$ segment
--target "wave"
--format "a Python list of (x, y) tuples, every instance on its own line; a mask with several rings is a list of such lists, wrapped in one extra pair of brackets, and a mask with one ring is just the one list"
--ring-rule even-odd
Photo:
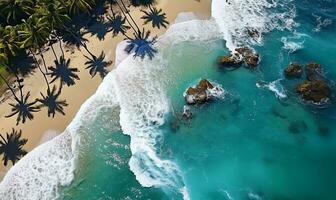
[(304, 45), (306, 38), (310, 37), (309, 35), (302, 33), (301, 33), (294, 31), (293, 35), (292, 36), (284, 37), (281, 38), (281, 42), (283, 43), (283, 47), (282, 48), (289, 51), (289, 53), (293, 53), (299, 50), (304, 48)]
[(272, 30), (277, 29), (282, 30), (287, 29), (291, 29), (297, 25), (294, 20), (296, 13), (295, 8), (288, 5), (291, 0), (218, 0), (212, 0), (212, 15), (218, 24), (223, 37), (226, 41), (226, 46), (233, 52), (237, 47), (244, 46), (248, 46), (262, 43), (262, 35)]
[[(75, 178), (74, 174), (79, 160), (80, 150), (85, 145), (81, 143), (88, 128), (101, 108), (107, 106), (120, 108), (120, 125), (124, 134), (131, 136), (130, 147), (132, 154), (129, 164), (131, 170), (140, 184), (145, 187), (162, 187), (181, 194), (185, 200), (190, 198), (181, 173), (176, 164), (169, 160), (163, 160), (157, 154), (157, 148), (163, 137), (158, 128), (164, 123), (164, 116), (169, 110), (169, 106), (165, 91), (165, 82), (161, 79), (167, 72), (167, 61), (159, 54), (152, 60), (141, 60), (125, 55), (122, 47), (126, 44), (122, 42), (117, 46), (116, 58), (117, 68), (108, 74), (93, 96), (84, 103), (74, 119), (64, 132), (55, 138), (37, 147), (20, 160), (16, 165), (11, 168), (0, 184), (0, 198), (6, 197), (6, 200), (23, 199), (31, 200), (40, 199), (55, 199), (59, 197), (59, 186), (69, 186)], [(172, 25), (163, 36), (158, 39), (157, 48), (161, 49), (168, 44), (172, 45), (184, 41), (198, 41), (212, 39), (218, 37), (218, 29), (216, 24), (212, 21), (193, 20), (189, 21), (182, 20), (182, 22)]]
[(315, 14), (312, 14), (313, 16), (316, 20), (317, 25), (315, 26), (317, 27), (313, 28), (313, 32), (320, 32), (322, 28), (324, 28), (332, 24), (333, 23), (332, 19), (326, 18), (323, 19), (322, 16), (319, 16)]
[(73, 120), (63, 133), (51, 140), (42, 144), (31, 151), (12, 167), (7, 173), (0, 185), (0, 200), (15, 200), (19, 199), (34, 200), (38, 199), (43, 200), (55, 199), (59, 197), (59, 190), (60, 186), (69, 186), (72, 182), (74, 178), (74, 173), (78, 156), (81, 148), (81, 140), (84, 127), (85, 124), (89, 124), (93, 120), (101, 106), (107, 105), (109, 106), (114, 105), (115, 99), (113, 96), (113, 87), (109, 87), (108, 91), (104, 87), (109, 80), (110, 79), (104, 79), (104, 81), (93, 96), (88, 99), (81, 107), (75, 118)]
[(259, 88), (265, 88), (274, 93), (277, 98), (282, 99), (286, 99), (287, 97), (286, 91), (285, 90), (281, 84), (280, 81), (282, 80), (280, 79), (267, 83), (265, 82), (260, 82), (256, 83), (256, 86)]

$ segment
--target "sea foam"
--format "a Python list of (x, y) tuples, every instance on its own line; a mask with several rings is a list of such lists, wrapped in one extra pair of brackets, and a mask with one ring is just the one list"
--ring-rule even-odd
[[(240, 46), (248, 46), (262, 43), (262, 35), (274, 29), (290, 29), (297, 25), (294, 21), (295, 13), (295, 9), (291, 7), (288, 7), (290, 0), (281, 0), (283, 1), (272, 0), (212, 0), (212, 15), (216, 21), (219, 27), (223, 37), (226, 41), (226, 45), (231, 51), (235, 51), (236, 48)], [(278, 12), (274, 11), (278, 9)]]

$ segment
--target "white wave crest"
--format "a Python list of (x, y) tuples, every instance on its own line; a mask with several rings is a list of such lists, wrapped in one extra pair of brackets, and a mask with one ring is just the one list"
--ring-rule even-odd
[(256, 86), (259, 88), (265, 88), (269, 90), (274, 93), (276, 97), (280, 99), (284, 99), (287, 98), (287, 95), (285, 90), (281, 84), (280, 81), (282, 80), (280, 79), (273, 81), (269, 83), (261, 82), (256, 83)]
[(283, 47), (281, 48), (288, 50), (290, 54), (291, 53), (296, 52), (296, 51), (301, 49), (304, 48), (304, 44), (307, 37), (309, 37), (309, 35), (301, 33), (295, 32), (294, 32), (292, 36), (284, 37), (281, 38), (281, 42), (283, 43)]
[(255, 44), (260, 44), (262, 41), (262, 35), (274, 29), (290, 29), (296, 25), (293, 18), (295, 17), (295, 9), (288, 7), (290, 0), (218, 0), (212, 0), (212, 15), (215, 19), (226, 42), (226, 47), (233, 51), (240, 46), (247, 46)]

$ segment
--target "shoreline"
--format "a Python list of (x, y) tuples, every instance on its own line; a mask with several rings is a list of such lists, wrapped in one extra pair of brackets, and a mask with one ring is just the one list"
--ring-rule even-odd
[[(84, 51), (75, 50), (73, 54), (70, 50), (65, 48), (65, 53), (66, 57), (71, 59), (71, 67), (78, 68), (80, 72), (78, 74), (80, 78), (73, 87), (64, 87), (62, 92), (61, 99), (66, 99), (69, 106), (65, 108), (66, 115), (55, 115), (55, 118), (48, 118), (45, 109), (34, 115), (34, 120), (15, 126), (16, 123), (15, 118), (6, 118), (4, 117), (10, 110), (8, 103), (10, 99), (0, 105), (0, 119), (2, 123), (0, 131), (3, 134), (10, 131), (13, 126), (18, 130), (22, 130), (22, 137), (28, 139), (28, 143), (23, 147), (29, 152), (37, 146), (49, 140), (63, 132), (75, 116), (81, 106), (89, 97), (93, 95), (100, 84), (103, 80), (98, 76), (91, 78), (89, 72), (85, 68), (84, 62), (86, 61)], [(163, 0), (158, 3), (157, 7), (162, 9), (167, 15), (167, 20), (171, 23), (173, 23), (177, 15), (182, 12), (194, 12), (198, 17), (206, 19), (210, 17), (210, 13), (211, 1), (209, 0), (199, 2), (194, 0), (186, 0), (182, 3), (176, 0)], [(103, 50), (106, 55), (106, 61), (115, 61), (115, 50), (118, 43), (124, 40), (124, 36), (118, 36), (113, 38), (111, 33), (107, 33), (104, 40), (100, 41), (94, 36), (85, 35), (85, 38), (88, 39), (87, 46), (95, 55), (99, 55)], [(43, 82), (43, 78), (41, 74), (35, 74), (25, 79), (25, 89), (30, 89), (32, 98), (36, 98), (40, 96), (39, 92), (45, 90)], [(162, 35), (167, 29), (154, 29), (149, 25), (144, 26), (147, 30), (151, 30), (152, 35)], [(44, 54), (48, 66), (53, 64), (54, 57), (50, 49)], [(138, 10), (132, 10), (131, 13), (139, 24), (142, 24), (140, 17), (143, 14)], [(0, 168), (0, 181), (11, 166), (4, 167), (1, 163)], [(55, 45), (56, 52), (61, 52), (57, 45)], [(109, 68), (111, 71), (114, 67), (114, 62)]]

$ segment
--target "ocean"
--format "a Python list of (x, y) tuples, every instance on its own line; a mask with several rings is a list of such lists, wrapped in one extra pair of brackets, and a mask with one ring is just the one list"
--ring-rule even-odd
[[(141, 60), (117, 51), (116, 69), (109, 73), (94, 95), (86, 101), (72, 122), (63, 134), (33, 150), (12, 168), (0, 185), (0, 195), (2, 200), (41, 199), (82, 200), (128, 199), (255, 200), (334, 200), (336, 195), (336, 103), (334, 95), (326, 104), (317, 105), (304, 101), (295, 91), (295, 86), (304, 79), (286, 79), (282, 71), (292, 62), (304, 64), (314, 61), (323, 66), (323, 75), (335, 94), (336, 67), (336, 0), (228, 0), (212, 0), (212, 20), (178, 20), (157, 41), (158, 54), (152, 59)], [(257, 68), (253, 70), (243, 67), (232, 71), (220, 68), (217, 61), (220, 56), (226, 55), (240, 46), (250, 46), (260, 55), (261, 60)], [(208, 79), (218, 90), (210, 101), (200, 105), (190, 105), (191, 119), (183, 118), (182, 113), (186, 103), (183, 95), (188, 87), (197, 85), (201, 79)], [(259, 33), (257, 37), (252, 38), (246, 29), (252, 29)]]

